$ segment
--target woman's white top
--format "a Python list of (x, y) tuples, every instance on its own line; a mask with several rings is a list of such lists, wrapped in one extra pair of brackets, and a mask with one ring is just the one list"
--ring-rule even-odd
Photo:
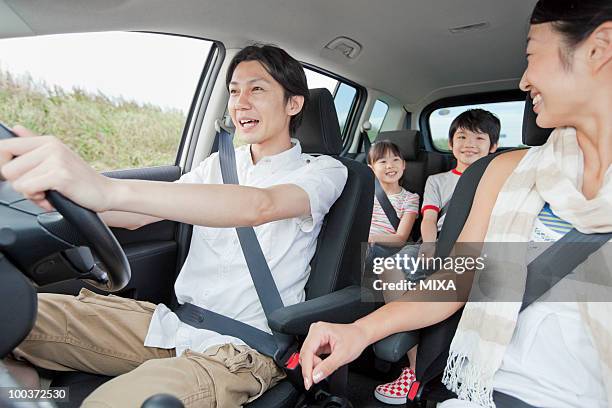
[[(580, 407), (608, 407), (598, 355), (587, 328), (581, 319), (577, 304), (573, 302), (540, 302), (536, 301), (524, 310), (519, 316), (511, 342), (508, 346), (501, 366), (494, 377), (493, 390), (510, 395), (537, 407), (571, 408)], [(532, 242), (555, 242), (572, 228), (570, 224), (556, 217), (547, 204), (536, 219), (531, 239)], [(478, 407), (477, 403), (455, 400), (446, 401), (438, 406), (445, 408), (459, 408)], [(536, 254), (530, 254), (530, 258), (535, 258)]]

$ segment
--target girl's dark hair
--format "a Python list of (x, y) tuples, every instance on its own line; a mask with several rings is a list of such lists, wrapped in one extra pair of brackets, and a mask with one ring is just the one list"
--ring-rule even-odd
[(389, 153), (404, 159), (399, 147), (395, 143), (385, 140), (373, 143), (368, 153), (367, 159), (368, 165), (373, 165), (377, 161), (384, 157)]
[(585, 40), (597, 27), (606, 22), (612, 20), (612, 0), (539, 0), (534, 9), (530, 20), (530, 24), (552, 23), (552, 27), (563, 36), (566, 46), (564, 63), (569, 63), (569, 57), (576, 46)]
[(250, 61), (257, 61), (261, 63), (266, 70), (284, 89), (285, 103), (292, 96), (304, 96), (304, 104), (301, 111), (290, 118), (290, 134), (294, 135), (302, 120), (303, 114), (306, 108), (310, 94), (304, 70), (301, 64), (281, 48), (271, 45), (255, 44), (244, 48), (235, 55), (229, 65), (226, 76), (226, 88), (228, 88), (234, 72), (236, 68), (241, 62)]

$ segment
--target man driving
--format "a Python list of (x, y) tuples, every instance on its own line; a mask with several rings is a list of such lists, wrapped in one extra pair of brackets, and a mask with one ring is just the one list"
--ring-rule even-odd
[[(229, 93), (228, 110), (240, 138), (248, 144), (236, 149), (236, 164), (240, 185), (223, 185), (218, 154), (213, 154), (175, 183), (110, 179), (96, 172), (77, 155), (52, 136), (37, 137), (23, 127), (13, 128), (19, 138), (0, 141), (0, 174), (19, 192), (45, 209), (52, 209), (44, 191), (56, 190), (76, 203), (99, 213), (108, 226), (134, 229), (164, 219), (195, 225), (189, 253), (174, 286), (179, 303), (188, 302), (269, 332), (266, 318), (249, 273), (234, 227), (253, 226), (284, 304), (289, 305), (303, 301), (310, 263), (324, 216), (341, 193), (347, 178), (347, 170), (339, 161), (327, 156), (314, 157), (302, 153), (299, 141), (291, 137), (299, 126), (309, 93), (302, 65), (280, 48), (265, 45), (245, 47), (235, 56), (228, 67), (226, 82)], [(167, 306), (113, 296), (101, 296), (83, 288), (77, 297), (55, 294), (40, 294), (38, 315), (34, 329), (13, 352), (13, 358), (47, 369), (63, 371), (77, 370), (117, 377), (101, 386), (84, 401), (83, 406), (138, 406), (153, 394), (166, 393), (178, 397), (185, 406), (240, 406), (255, 399), (285, 376), (272, 359), (250, 348), (240, 339), (193, 327), (183, 322)]]

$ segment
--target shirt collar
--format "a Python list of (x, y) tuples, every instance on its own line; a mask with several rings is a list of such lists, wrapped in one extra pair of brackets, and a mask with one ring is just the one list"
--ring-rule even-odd
[(250, 151), (250, 146), (247, 150), (249, 158), (249, 166), (256, 166), (260, 164), (270, 165), (270, 168), (273, 170), (284, 167), (289, 163), (294, 162), (300, 158), (302, 152), (300, 142), (296, 138), (291, 138), (292, 147), (275, 155), (262, 157), (257, 164), (253, 164), (252, 157)]

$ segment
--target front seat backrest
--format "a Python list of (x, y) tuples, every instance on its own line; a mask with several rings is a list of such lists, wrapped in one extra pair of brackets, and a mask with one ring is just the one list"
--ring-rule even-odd
[(352, 159), (339, 157), (342, 147), (342, 140), (333, 98), (328, 89), (311, 89), (309, 103), (304, 114), (302, 125), (298, 129), (295, 136), (300, 142), (304, 153), (330, 155), (340, 161), (348, 168), (348, 178), (343, 191), (325, 218), (317, 243), (317, 249), (311, 263), (311, 271), (306, 293), (307, 299), (318, 297), (349, 285), (359, 283), (360, 273), (361, 244), (367, 242), (372, 212), (374, 192), (374, 183), (373, 174), (367, 166)]

